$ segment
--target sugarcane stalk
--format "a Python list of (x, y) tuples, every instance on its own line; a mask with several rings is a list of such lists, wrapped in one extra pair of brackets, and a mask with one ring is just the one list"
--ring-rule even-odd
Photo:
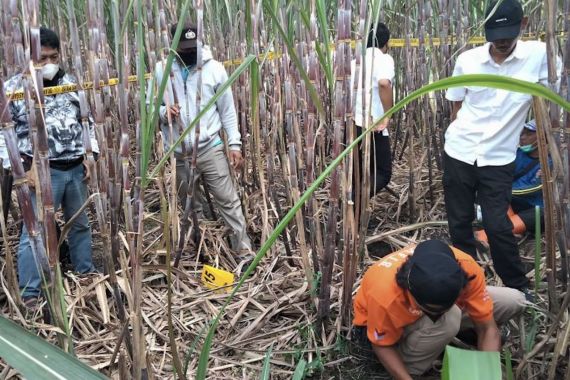
[[(295, 133), (293, 112), (292, 87), (291, 81), (288, 77), (284, 82), (285, 108), (285, 128), (287, 136), (287, 150), (288, 154), (284, 158), (288, 165), (289, 183), (291, 198), (293, 204), (299, 200), (300, 196), (298, 172), (297, 148), (293, 134)], [(295, 216), (298, 232), (299, 246), (299, 250), (301, 257), (302, 266), (311, 290), (315, 290), (314, 275), (308, 254), (302, 211), (298, 211)]]
[[(306, 175), (307, 183), (312, 183), (316, 179), (315, 170), (315, 160), (316, 128), (318, 121), (318, 117), (316, 108), (313, 102), (307, 101), (307, 116), (305, 126), (305, 151)], [(313, 193), (307, 202), (306, 213), (306, 222), (308, 226), (314, 272), (319, 272), (319, 257), (322, 257), (324, 248), (323, 246), (322, 227), (320, 222), (315, 215), (318, 209), (318, 204)], [(314, 49), (309, 53), (308, 68), (308, 75), (311, 82), (317, 88), (319, 88), (319, 72), (318, 68), (317, 55), (315, 51), (317, 44), (317, 24), (316, 7), (314, 3), (311, 6), (311, 26), (309, 36)], [(320, 93), (324, 93), (321, 89)]]
[[(192, 151), (187, 147), (185, 141), (181, 145), (182, 152), (184, 159), (184, 169), (186, 173), (189, 173), (186, 200), (183, 210), (183, 214), (181, 218), (181, 224), (178, 248), (173, 267), (177, 268), (184, 248), (187, 233), (190, 228), (190, 221), (192, 221), (192, 233), (191, 240), (194, 247), (198, 246), (200, 239), (199, 223), (197, 215), (195, 211), (195, 202), (198, 195), (197, 190), (197, 182), (195, 178), (197, 167), (197, 153), (200, 130), (201, 120), (199, 120), (194, 129), (193, 138), (194, 136), (193, 147)], [(196, 109), (200, 111), (202, 95), (202, 67), (203, 63), (202, 58), (203, 24), (203, 18), (202, 2), (198, 0), (195, 5), (197, 14), (197, 55), (196, 70), (197, 74)], [(190, 106), (188, 94), (184, 94), (183, 101), (186, 102), (186, 109), (189, 113)], [(189, 128), (179, 123), (179, 133), (182, 134), (184, 129)], [(197, 9), (200, 5), (200, 10)], [(189, 114), (186, 118), (189, 119)]]
[(43, 78), (40, 70), (36, 70), (32, 62), (39, 62), (41, 49), (40, 38), (40, 32), (38, 24), (38, 13), (39, 5), (37, 0), (31, 0), (22, 8), (23, 14), (30, 14), (29, 30), (30, 70), (23, 75), (28, 78), (23, 83), (25, 99), (29, 108), (28, 121), (32, 143), (34, 159), (31, 166), (36, 170), (38, 181), (35, 185), (36, 195), (36, 207), (40, 229), (43, 233), (43, 237), (50, 270), (50, 276), (43, 279), (42, 284), (44, 288), (44, 293), (47, 298), (52, 322), (62, 330), (57, 335), (58, 342), (62, 349), (71, 353), (74, 351), (64, 307), (60, 294), (61, 288), (58, 282), (62, 279), (56, 275), (59, 257), (57, 236), (55, 226), (55, 212), (51, 181), (51, 173), (49, 165), (49, 154), (48, 137), (44, 114), (45, 103), (43, 95)]
[[(416, 198), (416, 181), (415, 176), (416, 168), (414, 147), (415, 149), (415, 143), (412, 119), (408, 119), (407, 124), (408, 154), (409, 175), (408, 180), (408, 203), (410, 220), (416, 221), (417, 217)], [(410, 48), (410, 22), (409, 18), (406, 18), (405, 22), (406, 38), (405, 59), (406, 71), (410, 74), (406, 77), (406, 91), (411, 91), (415, 86), (412, 75), (409, 75), (413, 72), (411, 66), (414, 61), (412, 57), (413, 53)], [(406, 112), (415, 116), (416, 102), (412, 102), (406, 110)], [(404, 147), (401, 151), (404, 152)]]
[[(36, 165), (36, 171), (40, 182), (36, 185), (36, 192), (41, 200), (37, 202), (38, 206), (38, 217), (44, 227), (46, 243), (46, 247), (50, 268), (53, 274), (56, 265), (58, 261), (57, 240), (55, 229), (55, 214), (51, 184), (51, 178), (49, 164), (49, 150), (47, 138), (47, 132), (43, 112), (45, 104), (43, 96), (43, 79), (39, 70), (31, 70), (30, 75), (30, 80), (25, 82), (25, 91), (28, 95), (27, 101), (30, 107), (34, 107), (34, 112), (30, 111), (30, 115), (29, 120), (34, 149), (34, 162)], [(35, 62), (39, 61), (40, 51), (39, 28), (31, 24), (30, 33), (30, 41), (32, 58)], [(32, 94), (37, 91), (37, 101), (32, 98)], [(48, 288), (52, 288), (53, 283), (47, 283)]]
[[(161, 196), (161, 211), (162, 219), (164, 223), (163, 230), (166, 254), (167, 276), (167, 281), (168, 285), (167, 290), (167, 310), (166, 315), (168, 326), (168, 333), (171, 353), (175, 370), (178, 376), (178, 378), (183, 379), (185, 378), (182, 365), (178, 351), (172, 316), (172, 282), (171, 253), (172, 241), (170, 233), (170, 215), (168, 211), (167, 195), (162, 181), (158, 181), (158, 184)], [(162, 178), (164, 178), (164, 169), (162, 169), (160, 173)]]
[[(351, 17), (350, 2), (340, 0), (337, 18), (337, 53), (335, 59), (335, 88), (332, 151), (332, 156), (336, 157), (340, 154), (342, 141), (346, 124), (345, 115), (350, 104), (350, 97), (344, 92), (349, 88), (346, 82), (350, 77), (350, 68), (347, 73), (347, 59), (350, 66), (350, 52), (345, 52), (351, 48), (347, 41), (350, 37), (350, 21)], [(331, 181), (325, 245), (321, 264), (322, 272), (322, 277), (320, 286), (318, 310), (317, 316), (321, 320), (327, 317), (330, 311), (330, 288), (336, 250), (336, 244), (337, 221), (339, 210), (340, 172), (338, 167), (331, 173)]]
[[(24, 224), (27, 228), (30, 239), (30, 244), (36, 265), (41, 276), (44, 282), (51, 280), (51, 274), (47, 255), (31, 198), (30, 188), (21, 159), (17, 142), (17, 137), (14, 124), (7, 111), (0, 114), (0, 120), (14, 179), (14, 185)], [(0, 109), (7, 109), (7, 102), (4, 90), (4, 82), (0, 78)]]
[[(361, 177), (361, 168), (366, 172), (371, 169), (364, 158), (359, 164), (359, 155), (357, 150), (353, 150), (345, 166), (345, 180), (347, 185), (345, 192), (345, 213), (343, 271), (341, 322), (346, 325), (349, 321), (352, 304), (352, 292), (355, 280), (360, 254), (363, 250), (366, 233), (367, 233), (369, 213), (368, 209), (369, 195), (369, 176)], [(362, 82), (362, 112), (364, 123), (363, 129), (367, 129), (369, 119), (365, 116), (369, 114), (366, 109), (366, 58), (366, 47), (363, 41), (374, 18), (373, 14), (367, 23), (366, 16), (368, 12), (367, 1), (361, 0), (359, 10), (359, 25), (358, 36), (355, 51), (355, 64), (354, 81), (351, 88), (345, 90), (351, 94), (347, 117), (346, 139), (348, 144), (354, 140), (356, 131), (352, 111), (356, 106), (356, 99), (358, 87), (358, 77)], [(370, 155), (370, 139), (367, 135), (363, 145), (364, 155)], [(354, 201), (352, 194), (355, 194)], [(350, 57), (347, 58), (350, 63)]]
[[(119, 83), (116, 89), (115, 96), (117, 100), (119, 119), (119, 126), (115, 131), (111, 118), (110, 107), (106, 106), (105, 129), (105, 135), (107, 143), (108, 159), (110, 206), (110, 255), (104, 255), (105, 270), (109, 277), (109, 283), (111, 287), (118, 318), (122, 325), (126, 326), (129, 322), (122, 295), (119, 287), (115, 269), (118, 264), (121, 246), (119, 238), (120, 218), (122, 195), (122, 169), (125, 157), (122, 158), (125, 148), (127, 152), (126, 162), (128, 168), (128, 105), (129, 90), (128, 79), (129, 56), (124, 48), (125, 44), (121, 42), (119, 22), (120, 17), (118, 3), (114, 0), (111, 9), (115, 51), (125, 51), (122, 60), (117, 53), (116, 66), (119, 71)], [(124, 340), (131, 361), (134, 353), (131, 334), (127, 331), (124, 335)], [(105, 98), (105, 104), (110, 105), (111, 92), (107, 92)]]
[[(557, 62), (558, 58), (557, 48), (558, 44), (556, 40), (556, 22), (558, 7), (558, 3), (552, 0), (548, 0), (544, 3), (545, 7), (544, 11), (546, 14), (546, 41), (548, 74), (548, 81), (551, 88), (556, 92), (556, 84), (560, 79), (557, 69)], [(567, 254), (568, 241), (561, 237), (557, 239), (563, 245), (560, 245), (561, 267), (561, 272), (565, 280), (563, 287), (568, 286), (568, 252)], [(558, 229), (554, 232), (557, 236), (563, 231), (567, 230), (567, 221), (564, 214), (564, 210), (562, 209), (560, 200), (564, 198), (564, 194), (561, 191), (556, 193), (557, 199), (555, 206), (558, 212), (557, 215)], [(552, 130), (560, 131), (561, 136), (565, 131), (561, 128), (560, 121), (560, 107), (553, 103), (549, 105), (549, 117)], [(567, 191), (570, 184), (570, 180), (563, 175), (557, 177), (558, 188)], [(549, 146), (549, 148), (559, 150), (561, 145), (559, 139), (558, 134), (555, 134), (556, 142), (555, 146)]]
[(19, 290), (15, 267), (14, 266), (14, 257), (12, 249), (8, 243), (8, 239), (9, 237), (6, 225), (8, 218), (9, 205), (11, 197), (13, 178), (11, 172), (9, 175), (6, 171), (2, 177), (2, 190), (0, 194), (0, 228), (2, 232), (2, 241), (0, 247), (4, 246), (6, 269), (6, 277), (10, 293), (15, 295), (19, 294)]
[[(146, 363), (146, 341), (144, 335), (144, 329), (142, 317), (142, 283), (143, 271), (142, 266), (144, 211), (144, 199), (145, 193), (142, 188), (143, 163), (146, 164), (148, 149), (142, 136), (145, 131), (140, 127), (147, 124), (146, 103), (144, 97), (140, 95), (135, 111), (138, 127), (136, 131), (137, 136), (135, 178), (133, 183), (134, 189), (132, 203), (130, 197), (125, 195), (124, 199), (129, 202), (125, 206), (125, 219), (131, 218), (127, 223), (127, 231), (135, 232), (128, 239), (130, 251), (132, 302), (130, 306), (133, 337), (133, 358), (132, 376), (136, 379), (147, 379), (149, 375)], [(145, 71), (144, 48), (144, 33), (143, 0), (137, 0), (134, 14), (135, 24), (136, 47), (138, 51), (136, 65), (137, 75), (141, 93), (144, 94), (144, 75)], [(124, 179), (128, 178), (128, 174), (124, 172)], [(126, 166), (124, 162), (123, 166), (124, 170)]]
[[(250, 80), (251, 84), (250, 93), (250, 121), (252, 136), (252, 151), (254, 167), (254, 177), (257, 175), (262, 196), (262, 222), (263, 226), (262, 231), (261, 241), (265, 241), (270, 232), (269, 225), (269, 217), (265, 174), (263, 169), (261, 148), (262, 144), (260, 118), (260, 99), (262, 95), (262, 90), (260, 78), (259, 65), (255, 62), (251, 65), (250, 74)], [(249, 7), (249, 13), (250, 17), (246, 17), (247, 28), (247, 41), (248, 53), (252, 54), (259, 55), (260, 51), (259, 42), (259, 32), (257, 14), (254, 10), (257, 8), (254, 0), (248, 0), (246, 3), (246, 11)], [(245, 153), (246, 143), (246, 134), (242, 132), (242, 149)]]
[[(564, 228), (561, 232), (562, 238), (566, 247), (570, 247), (570, 168), (568, 162), (570, 155), (570, 144), (566, 144), (566, 150), (562, 151), (564, 162), (562, 177), (564, 180), (563, 190), (561, 195), (561, 199), (564, 204), (563, 208)], [(570, 100), (570, 94), (568, 88), (570, 73), (570, 38), (568, 38), (570, 31), (570, 1), (566, 0), (564, 3), (564, 27), (565, 41), (563, 53), (563, 63), (561, 83), (561, 94), (566, 100)], [(566, 291), (570, 285), (570, 276), (568, 272), (570, 268), (567, 254), (563, 256), (562, 264), (563, 262), (562, 272), (566, 281), (564, 285)], [(563, 134), (565, 141), (570, 141), (570, 118), (568, 112), (563, 112), (563, 124), (564, 130)], [(570, 371), (567, 373), (570, 375)]]
[(559, 309), (558, 300), (555, 293), (555, 285), (550, 281), (555, 281), (556, 265), (555, 242), (554, 236), (555, 226), (554, 191), (552, 174), (548, 158), (548, 150), (546, 132), (546, 125), (548, 125), (548, 117), (544, 100), (534, 97), (533, 100), (533, 106), (537, 127), (537, 138), (543, 188), (542, 188), (545, 207), (544, 218), (545, 216), (545, 233), (546, 265), (552, 276), (547, 276), (549, 293), (549, 309), (555, 314)]
[[(275, 100), (269, 107), (271, 107), (271, 118), (266, 117), (265, 109), (268, 105), (263, 101), (260, 102), (260, 119), (262, 127), (262, 134), (264, 134), (265, 146), (268, 153), (267, 166), (267, 174), (269, 183), (275, 183), (275, 161), (274, 157), (278, 156), (277, 148), (279, 133), (270, 130), (271, 126), (278, 129), (283, 123), (283, 114), (281, 104), (281, 85), (280, 76), (276, 65), (271, 62), (271, 66), (274, 70), (274, 78), (275, 84), (270, 91), (274, 92), (267, 95)], [(269, 189), (271, 195), (271, 199), (274, 205), (278, 218), (281, 220), (284, 214), (279, 199), (276, 186), (270, 186)], [(292, 256), (291, 245), (289, 234), (289, 228), (286, 228), (281, 235), (289, 264), (293, 266), (294, 264)]]

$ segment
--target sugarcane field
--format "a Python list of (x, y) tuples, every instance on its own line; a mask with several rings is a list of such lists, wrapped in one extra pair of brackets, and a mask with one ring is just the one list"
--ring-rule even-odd
[(570, 70), (570, 0), (244, 0), (0, 0), (0, 379), (273, 379), (570, 380), (570, 263), (570, 107), (568, 85)]

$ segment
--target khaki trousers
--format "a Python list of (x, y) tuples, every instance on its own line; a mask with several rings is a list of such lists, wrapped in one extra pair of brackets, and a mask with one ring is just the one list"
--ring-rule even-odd
[[(435, 323), (425, 315), (414, 323), (406, 327), (398, 345), (398, 350), (408, 370), (411, 375), (420, 375), (427, 371), (449, 343), (458, 333), (462, 329), (473, 327), (473, 323), (467, 315), (462, 313), (460, 309), (455, 305), (439, 319)], [(488, 293), (493, 300), (494, 312), (494, 318), (498, 325), (506, 322), (524, 310), (525, 306), (525, 297), (523, 293), (515, 289), (502, 287), (487, 286)]]
[[(227, 225), (232, 229), (234, 233), (231, 237), (232, 245), (232, 249), (238, 252), (251, 249), (251, 243), (246, 231), (246, 222), (242, 210), (240, 200), (232, 179), (227, 158), (224, 152), (223, 143), (197, 155), (197, 170), (194, 176), (195, 186), (196, 191), (194, 204), (195, 210), (200, 217), (202, 210), (203, 199), (199, 184), (196, 182), (201, 178), (206, 185), (220, 214)], [(190, 173), (185, 168), (183, 158), (177, 156), (176, 175), (179, 198), (183, 208), (185, 207), (190, 177)]]

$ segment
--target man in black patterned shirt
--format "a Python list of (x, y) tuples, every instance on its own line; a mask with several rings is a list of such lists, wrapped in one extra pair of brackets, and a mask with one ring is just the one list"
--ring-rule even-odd
[[(89, 172), (84, 165), (85, 149), (78, 94), (74, 92), (45, 96), (44, 118), (48, 139), (51, 182), (55, 208), (62, 207), (65, 220), (68, 221), (81, 207), (87, 199), (88, 192), (86, 182)], [(41, 67), (45, 87), (59, 86), (77, 83), (75, 79), (66, 73), (59, 65), (60, 55), (60, 42), (56, 32), (42, 27), (40, 31), (40, 41), (41, 45), (40, 60), (34, 64)], [(25, 304), (33, 304), (40, 294), (41, 282), (40, 272), (36, 265), (30, 244), (28, 231), (24, 225), (18, 251), (18, 270), (19, 284)], [(71, 260), (75, 270), (80, 273), (87, 273), (96, 271), (92, 261), (92, 248), (91, 231), (87, 214), (83, 212), (74, 221), (68, 236)], [(9, 108), (18, 138), (18, 147), (26, 170), (31, 170), (34, 151), (28, 118), (29, 111), (24, 100), (11, 101)], [(25, 77), (19, 73), (5, 83), (5, 92), (14, 92), (22, 89)], [(94, 153), (99, 151), (90, 122), (90, 139)], [(5, 147), (0, 147), (0, 155), (3, 159), (4, 165), (8, 163)], [(31, 192), (32, 200), (36, 205), (35, 192)], [(28, 173), (28, 178), (33, 179), (33, 175)]]

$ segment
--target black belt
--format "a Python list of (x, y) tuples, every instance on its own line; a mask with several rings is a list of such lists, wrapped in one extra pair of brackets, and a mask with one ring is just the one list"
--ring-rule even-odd
[(57, 160), (50, 160), (49, 162), (50, 168), (57, 170), (63, 171), (67, 171), (72, 169), (83, 163), (84, 157), (80, 157), (75, 159)]

